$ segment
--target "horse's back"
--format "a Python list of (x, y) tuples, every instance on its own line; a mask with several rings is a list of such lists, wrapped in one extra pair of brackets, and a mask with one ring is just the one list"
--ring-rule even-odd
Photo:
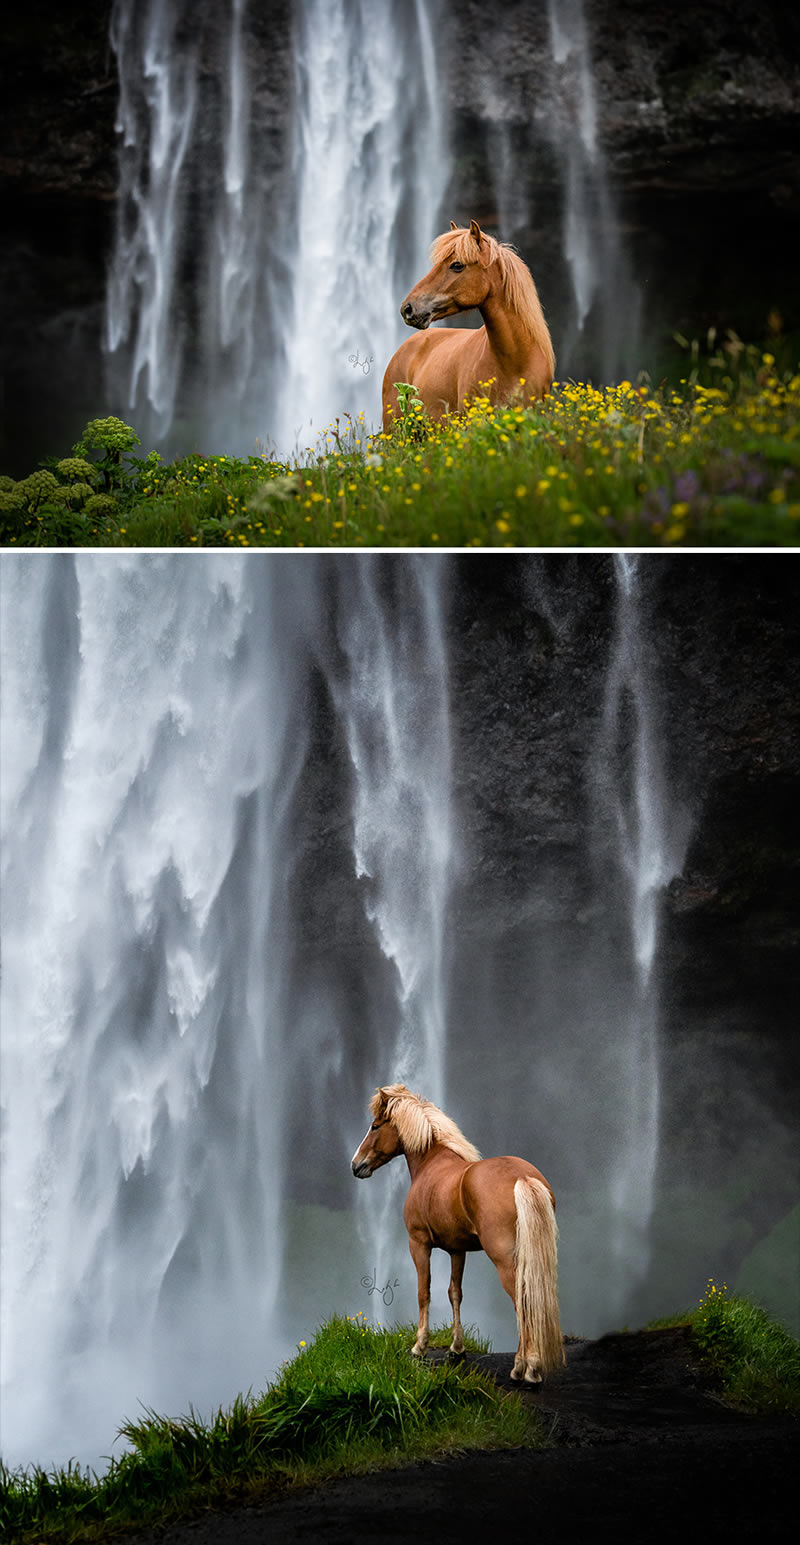
[(469, 1166), (462, 1177), (462, 1203), (487, 1254), (493, 1255), (492, 1244), (498, 1245), (505, 1234), (516, 1232), (516, 1205), (514, 1195), (514, 1187), (518, 1179), (535, 1179), (545, 1186), (555, 1206), (552, 1189), (544, 1176), (534, 1165), (516, 1156), (502, 1156), (481, 1160)]

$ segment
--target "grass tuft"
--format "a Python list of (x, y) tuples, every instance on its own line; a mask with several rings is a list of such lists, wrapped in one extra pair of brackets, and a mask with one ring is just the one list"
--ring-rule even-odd
[[(330, 1319), (282, 1370), (275, 1383), (257, 1397), (241, 1396), (206, 1423), (194, 1410), (176, 1421), (148, 1410), (138, 1421), (127, 1421), (119, 1431), (130, 1447), (102, 1477), (75, 1464), (48, 1474), (38, 1467), (0, 1474), (0, 1533), (23, 1542), (71, 1542), (99, 1540), (122, 1527), (159, 1524), (232, 1499), (254, 1499), (285, 1487), (472, 1448), (503, 1448), (544, 1442), (535, 1419), (516, 1395), (502, 1395), (489, 1376), (454, 1362), (431, 1363), (409, 1356), (415, 1328), (372, 1329), (361, 1314)], [(486, 1350), (486, 1343), (467, 1337), (469, 1350)], [(442, 1331), (432, 1339), (441, 1343), (451, 1333)]]
[(703, 1298), (697, 1308), (652, 1324), (653, 1329), (671, 1325), (690, 1324), (696, 1343), (725, 1401), (739, 1408), (763, 1414), (789, 1412), (800, 1415), (800, 1343), (776, 1320), (757, 1304), (740, 1297), (728, 1297), (726, 1283), (719, 1287), (711, 1277)]

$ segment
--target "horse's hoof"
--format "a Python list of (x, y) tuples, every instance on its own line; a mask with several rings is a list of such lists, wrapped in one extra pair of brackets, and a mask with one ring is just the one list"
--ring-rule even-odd
[(542, 1383), (542, 1374), (539, 1372), (535, 1372), (531, 1374), (525, 1373), (524, 1380), (527, 1384), (536, 1385)]

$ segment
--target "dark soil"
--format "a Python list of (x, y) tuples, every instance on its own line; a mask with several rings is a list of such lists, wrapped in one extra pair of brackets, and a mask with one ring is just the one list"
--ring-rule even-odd
[(477, 1453), (334, 1482), (255, 1505), (206, 1515), (162, 1532), (136, 1536), (133, 1545), (289, 1545), (293, 1542), (435, 1541), (437, 1545), (464, 1545), (473, 1537), (533, 1539), (537, 1545), (615, 1538), (632, 1545), (679, 1541), (735, 1543), (785, 1540), (797, 1511), (797, 1422), (789, 1417), (752, 1417), (722, 1406), (693, 1357), (688, 1331), (683, 1327), (610, 1336), (567, 1344), (567, 1368), (537, 1389), (522, 1389), (510, 1380), (511, 1355), (470, 1356), (467, 1360), (490, 1370), (501, 1387), (516, 1390), (542, 1413), (555, 1444), (551, 1449)]

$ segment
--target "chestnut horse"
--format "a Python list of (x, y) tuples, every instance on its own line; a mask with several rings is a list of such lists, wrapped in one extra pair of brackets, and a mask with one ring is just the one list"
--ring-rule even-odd
[(541, 1173), (527, 1161), (514, 1157), (483, 1158), (442, 1110), (400, 1084), (379, 1088), (370, 1102), (373, 1122), (353, 1158), (351, 1167), (356, 1178), (366, 1178), (401, 1153), (405, 1155), (412, 1182), (403, 1208), (411, 1254), (417, 1270), (419, 1315), (417, 1338), (411, 1353), (423, 1356), (429, 1341), (430, 1259), (432, 1247), (443, 1249), (451, 1256), (451, 1278), (448, 1292), (453, 1314), (452, 1353), (465, 1349), (460, 1314), (462, 1278), (466, 1253), (483, 1249), (492, 1261), (516, 1311), (520, 1339), (510, 1377), (534, 1384), (565, 1362), (557, 1299), (557, 1232), (553, 1191)]
[[(466, 400), (483, 382), (492, 402), (504, 402), (525, 384), (527, 396), (543, 397), (551, 385), (555, 364), (552, 342), (530, 271), (513, 249), (483, 232), (473, 219), (468, 229), (455, 226), (435, 239), (431, 251), (432, 269), (410, 292), (400, 308), (403, 320), (420, 334), (400, 345), (387, 367), (383, 383), (383, 428), (387, 433), (399, 413), (395, 383), (414, 384), (429, 415), (436, 420), (448, 411), (462, 411)], [(477, 307), (484, 323), (478, 330), (464, 328), (428, 330), (432, 321)]]

